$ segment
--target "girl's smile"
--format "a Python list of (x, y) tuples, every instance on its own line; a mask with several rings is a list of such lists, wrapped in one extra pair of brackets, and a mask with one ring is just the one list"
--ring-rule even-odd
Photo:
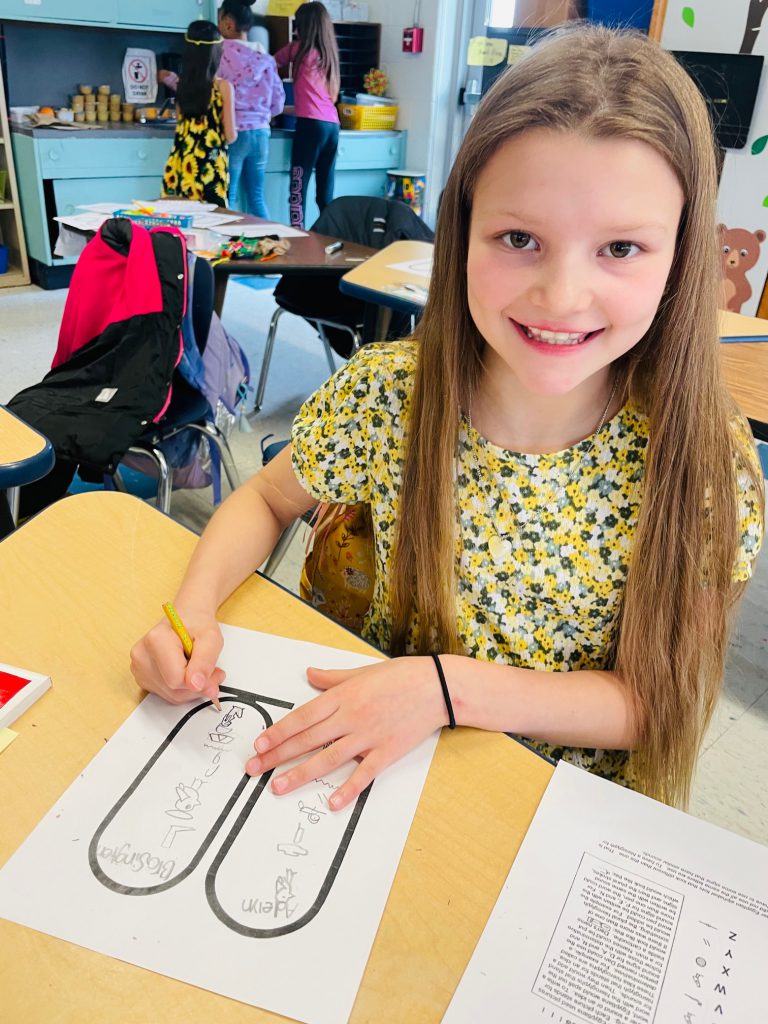
[(550, 355), (565, 354), (569, 349), (580, 346), (597, 337), (603, 329), (584, 331), (573, 330), (561, 327), (545, 327), (521, 324), (516, 321), (511, 321), (528, 344)]

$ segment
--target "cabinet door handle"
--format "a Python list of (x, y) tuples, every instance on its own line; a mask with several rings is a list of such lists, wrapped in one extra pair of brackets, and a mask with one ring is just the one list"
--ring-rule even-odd
[(60, 151), (56, 148), (50, 148), (48, 152), (48, 156), (51, 161), (57, 161), (60, 157)]
[(137, 151), (137, 153), (138, 159), (142, 160), (146, 160), (148, 155), (146, 151), (146, 150), (141, 149)]
[(339, 156), (343, 156), (346, 152), (344, 147), (340, 146), (338, 149), (338, 154)]

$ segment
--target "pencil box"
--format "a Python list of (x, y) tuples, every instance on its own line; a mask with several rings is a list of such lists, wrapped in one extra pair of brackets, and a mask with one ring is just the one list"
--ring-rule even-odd
[(162, 226), (173, 226), (181, 228), (189, 228), (193, 226), (193, 214), (146, 214), (131, 210), (120, 210), (114, 211), (113, 216), (118, 217), (126, 217), (146, 228)]

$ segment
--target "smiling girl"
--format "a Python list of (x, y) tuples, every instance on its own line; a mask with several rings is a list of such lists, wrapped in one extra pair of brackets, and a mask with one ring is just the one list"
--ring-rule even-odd
[(325, 692), (260, 735), (246, 771), (256, 775), (307, 753), (309, 758), (272, 778), (273, 791), (286, 794), (342, 762), (351, 762), (350, 777), (333, 797), (336, 809), (347, 805), (381, 771), (443, 724), (517, 733), (555, 759), (562, 758), (668, 802), (685, 804), (699, 747), (721, 686), (729, 614), (750, 572), (762, 537), (762, 490), (752, 438), (724, 390), (719, 371), (717, 317), (716, 172), (711, 130), (703, 99), (675, 59), (644, 37), (593, 26), (556, 32), (502, 76), (480, 105), (452, 170), (441, 204), (429, 298), (415, 340), (366, 347), (303, 406), (294, 424), (291, 448), (235, 493), (213, 517), (190, 563), (175, 604), (197, 640), (189, 666), (170, 627), (159, 623), (132, 651), (138, 684), (175, 702), (215, 693), (224, 676), (215, 666), (222, 640), (215, 616), (220, 602), (264, 560), (285, 525), (319, 500), (370, 504), (376, 541), (376, 586), (362, 634), (394, 657), (352, 672), (308, 670), (309, 681)]

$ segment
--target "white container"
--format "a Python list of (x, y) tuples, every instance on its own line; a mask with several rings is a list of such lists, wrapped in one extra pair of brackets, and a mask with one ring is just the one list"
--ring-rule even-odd
[(16, 123), (24, 123), (28, 115), (37, 113), (40, 110), (39, 106), (11, 106), (9, 109), (9, 116), (10, 120)]
[(356, 104), (367, 106), (391, 106), (398, 105), (399, 101), (396, 99), (383, 96), (377, 96), (367, 93), (356, 93)]

